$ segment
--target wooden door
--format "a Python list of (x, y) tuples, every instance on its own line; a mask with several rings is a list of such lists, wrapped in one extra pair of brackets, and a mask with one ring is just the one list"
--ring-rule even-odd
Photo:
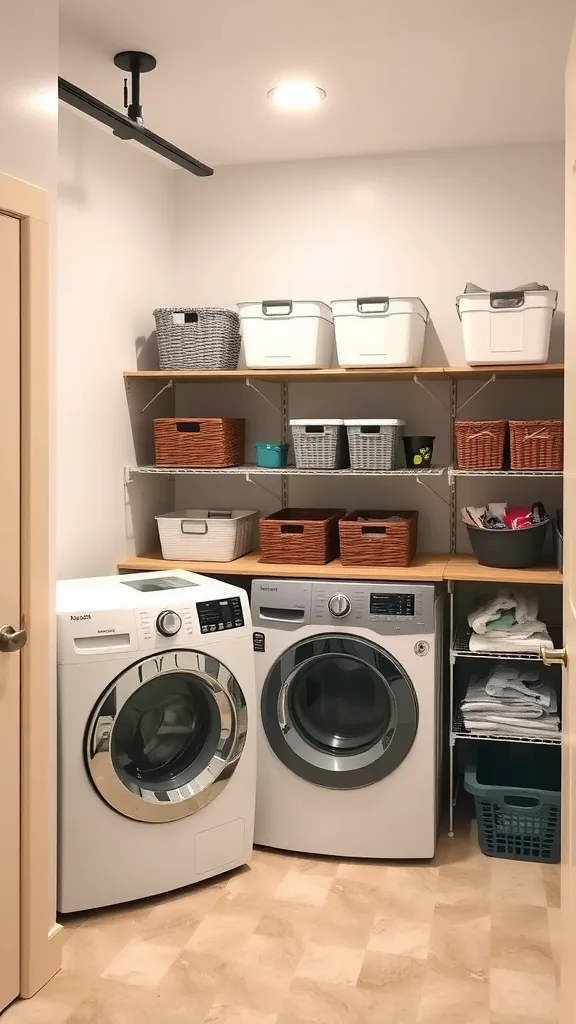
[(576, 677), (571, 681), (571, 670), (576, 664), (576, 29), (572, 41), (566, 76), (566, 246), (565, 395), (564, 563), (564, 643), (567, 656), (563, 682), (562, 865), (562, 903), (561, 916), (562, 938), (561, 993), (561, 1024), (573, 1024), (576, 1019)]
[[(0, 213), (0, 342), (2, 393), (0, 400), (0, 630), (6, 625), (19, 631), (21, 620), (20, 567), (20, 351), (21, 347), (20, 328), (20, 220)], [(0, 651), (0, 776), (2, 783), (0, 804), (0, 1011), (18, 995), (20, 990), (20, 651)]]

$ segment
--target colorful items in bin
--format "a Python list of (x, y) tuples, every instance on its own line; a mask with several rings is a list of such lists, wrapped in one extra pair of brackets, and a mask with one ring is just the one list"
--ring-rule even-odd
[(333, 314), (338, 361), (341, 367), (421, 366), (426, 326), (430, 314), (420, 298), (401, 298), (384, 296), (332, 301), (331, 305)]
[(564, 421), (556, 419), (546, 420), (513, 420), (509, 421), (510, 437), (510, 465), (512, 470), (536, 469), (555, 470), (561, 470), (563, 466)]
[(548, 357), (552, 318), (557, 302), (557, 292), (534, 282), (505, 291), (488, 292), (468, 282), (464, 294), (457, 297), (456, 308), (462, 324), (465, 358), (468, 365), (476, 365), (502, 363), (509, 364), (544, 363)]
[(205, 370), (236, 369), (240, 350), (240, 323), (238, 314), (234, 311), (220, 308), (207, 308), (180, 307), (176, 308), (158, 308), (153, 311), (155, 316), (160, 370)]
[(372, 511), (350, 511), (338, 522), (342, 565), (349, 566), (393, 566), (406, 567), (410, 564), (416, 552), (418, 523), (418, 511)]
[(344, 421), (347, 432), (350, 461), (350, 465), (353, 470), (369, 470), (382, 471), (396, 469), (398, 461), (399, 440), (405, 425), (404, 421), (396, 419), (349, 419)]
[(257, 521), (259, 515), (258, 511), (242, 510), (187, 509), (156, 516), (163, 558), (173, 560), (197, 560), (220, 562), (232, 561), (253, 550), (257, 543)]
[(338, 522), (345, 514), (345, 510), (286, 508), (260, 519), (259, 527), (260, 535), (260, 561), (265, 563), (314, 565), (325, 564), (337, 557), (339, 545)]
[(561, 747), (525, 744), (481, 743), (474, 747), (464, 777), (464, 787), (475, 799), (479, 843), (483, 853), (488, 856), (538, 862), (557, 863), (560, 859), (561, 803)]
[(529, 513), (530, 525), (522, 525), (526, 519), (525, 510), (515, 509), (515, 515), (508, 520), (518, 523), (519, 528), (510, 528), (504, 518), (507, 508), (506, 503), (492, 503), (486, 508), (477, 508), (469, 506), (462, 509), (462, 519), (467, 528), (472, 548), (479, 564), (500, 568), (527, 568), (536, 564), (540, 559), (549, 522), (544, 506), (540, 503), (535, 503)]
[(503, 465), (507, 420), (501, 420), (460, 420), (455, 422), (457, 464), (460, 469), (501, 469)]
[(348, 464), (344, 423), (343, 419), (292, 419), (290, 423), (292, 434), (296, 466), (300, 469), (336, 469)]
[(217, 418), (200, 418), (162, 418), (154, 420), (155, 455), (157, 466), (173, 467), (226, 468), (244, 464), (245, 419)]
[(430, 468), (432, 463), (433, 445), (436, 436), (424, 435), (416, 435), (412, 436), (403, 436), (403, 444), (405, 453), (406, 465), (409, 468), (421, 469)]
[(285, 299), (275, 299), (259, 302), (242, 302), (238, 305), (246, 366), (254, 368), (278, 367), (291, 368), (326, 368), (331, 366), (334, 347), (334, 328), (332, 312), (329, 306), (322, 302)]
[(260, 442), (255, 444), (256, 456), (256, 465), (263, 468), (281, 468), (286, 466), (289, 445), (286, 443), (264, 443)]

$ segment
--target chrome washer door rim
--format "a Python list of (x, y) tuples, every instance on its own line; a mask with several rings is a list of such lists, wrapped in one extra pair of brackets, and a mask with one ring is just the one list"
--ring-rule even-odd
[[(299, 641), (283, 652), (270, 669), (263, 686), (261, 702), (262, 724), (269, 744), (280, 761), (299, 777), (324, 788), (341, 789), (361, 788), (378, 782), (396, 770), (408, 755), (418, 731), (418, 702), (414, 688), (405, 670), (389, 651), (364, 638), (349, 634), (315, 634)], [(380, 679), (387, 692), (390, 703), (390, 719), (377, 739), (366, 748), (349, 754), (322, 750), (306, 740), (290, 713), (289, 704), (289, 690), (303, 668), (325, 657), (337, 656), (342, 653), (366, 664)], [(396, 674), (390, 678), (390, 666)], [(298, 661), (298, 653), (304, 656)]]
[[(180, 819), (196, 812), (217, 797), (224, 789), (236, 768), (244, 748), (247, 732), (247, 710), (245, 698), (237, 681), (228, 668), (208, 653), (189, 650), (175, 650), (147, 657), (129, 666), (112, 681), (98, 700), (87, 726), (85, 744), (86, 765), (91, 779), (100, 796), (115, 810), (126, 817), (144, 822), (166, 822)], [(220, 722), (219, 734), (216, 749), (208, 764), (195, 777), (180, 783), (175, 779), (172, 788), (146, 788), (134, 779), (124, 780), (116, 769), (112, 755), (114, 731), (119, 715), (130, 697), (153, 680), (165, 675), (190, 674), (206, 686), (209, 696), (216, 704)], [(109, 699), (114, 692), (116, 699), (115, 713), (111, 716)]]

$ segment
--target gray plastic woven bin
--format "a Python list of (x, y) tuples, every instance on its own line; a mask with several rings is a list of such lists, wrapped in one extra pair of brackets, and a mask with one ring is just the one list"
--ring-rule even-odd
[(404, 421), (396, 420), (345, 420), (350, 456), (350, 465), (353, 470), (394, 470), (398, 464), (399, 458), (399, 442), (405, 425)]
[(177, 308), (159, 308), (154, 310), (156, 325), (160, 368), (166, 370), (207, 370), (236, 369), (240, 350), (240, 337), (239, 316), (235, 311), (219, 308), (202, 308), (181, 307)]
[(290, 420), (296, 466), (300, 469), (332, 469), (341, 468), (346, 462), (346, 452), (345, 433), (342, 420)]

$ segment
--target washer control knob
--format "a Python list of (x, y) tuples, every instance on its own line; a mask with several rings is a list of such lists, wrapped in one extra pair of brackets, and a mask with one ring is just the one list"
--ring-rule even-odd
[(330, 598), (328, 605), (331, 614), (337, 617), (343, 617), (350, 613), (351, 607), (351, 603), (349, 599), (345, 594), (337, 593)]
[(178, 633), (182, 626), (182, 619), (177, 613), (171, 610), (164, 610), (158, 616), (156, 622), (157, 631), (162, 635), (168, 637), (173, 637)]

